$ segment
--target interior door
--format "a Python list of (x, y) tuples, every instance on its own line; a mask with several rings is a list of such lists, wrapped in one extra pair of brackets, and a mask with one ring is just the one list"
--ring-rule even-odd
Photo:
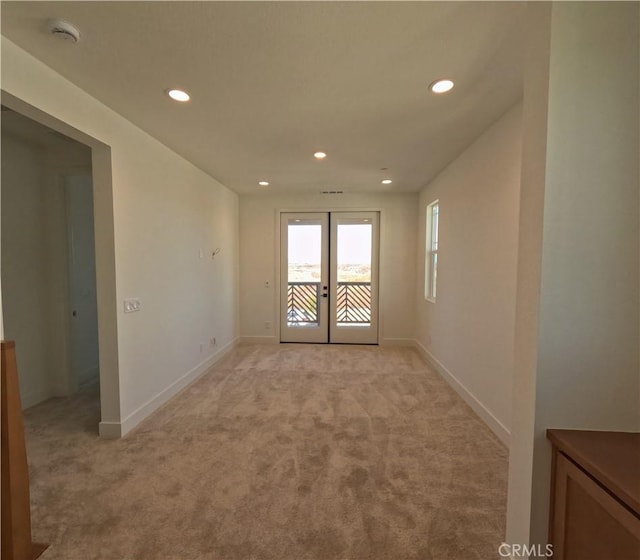
[(65, 189), (67, 210), (71, 320), (70, 319), (70, 362), (72, 374), (70, 391), (75, 391), (80, 386), (97, 378), (99, 373), (98, 323), (97, 312), (96, 277), (92, 180), (90, 176), (71, 176), (66, 179)]
[(281, 221), (281, 342), (291, 342), (328, 343), (328, 282), (329, 278), (328, 255), (329, 217), (327, 213), (282, 213)]
[(282, 213), (281, 219), (281, 342), (378, 344), (378, 290), (379, 214), (375, 212), (327, 212), (321, 213)]
[(378, 292), (379, 216), (378, 212), (331, 212), (330, 275), (330, 342), (335, 343), (378, 344)]

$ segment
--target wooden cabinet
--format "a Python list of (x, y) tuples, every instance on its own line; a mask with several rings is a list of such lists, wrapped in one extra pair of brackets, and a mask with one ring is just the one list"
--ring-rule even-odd
[(563, 430), (548, 430), (547, 435), (553, 445), (553, 452), (550, 523), (550, 541), (554, 547), (554, 560), (640, 560), (640, 434), (613, 432), (598, 432)]

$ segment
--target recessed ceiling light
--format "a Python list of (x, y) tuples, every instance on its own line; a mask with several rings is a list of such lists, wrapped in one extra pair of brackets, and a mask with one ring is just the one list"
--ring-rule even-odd
[(454, 82), (449, 79), (442, 79), (434, 82), (430, 84), (429, 89), (434, 93), (438, 94), (447, 92), (451, 90), (454, 86)]
[(260, 181), (257, 183), (261, 186), (269, 186), (269, 182), (267, 181)]
[(381, 183), (387, 185), (387, 184), (391, 184), (392, 182), (392, 180), (390, 179), (385, 179), (381, 181)]
[(169, 89), (165, 91), (169, 97), (176, 101), (181, 102), (186, 102), (190, 100), (190, 95), (186, 92), (182, 90), (176, 89)]
[(327, 154), (325, 152), (319, 151), (314, 153), (314, 157), (317, 159), (322, 159), (326, 158)]

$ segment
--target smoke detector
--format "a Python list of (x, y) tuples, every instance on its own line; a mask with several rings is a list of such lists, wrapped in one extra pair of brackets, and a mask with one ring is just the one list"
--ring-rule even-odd
[(48, 29), (52, 35), (59, 38), (76, 44), (80, 38), (80, 34), (76, 27), (66, 21), (59, 19), (50, 19), (47, 23)]

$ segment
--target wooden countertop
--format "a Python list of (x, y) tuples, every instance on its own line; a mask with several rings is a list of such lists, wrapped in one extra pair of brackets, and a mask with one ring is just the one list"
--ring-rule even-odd
[(562, 452), (570, 458), (621, 500), (640, 517), (640, 433), (547, 429), (547, 438)]

